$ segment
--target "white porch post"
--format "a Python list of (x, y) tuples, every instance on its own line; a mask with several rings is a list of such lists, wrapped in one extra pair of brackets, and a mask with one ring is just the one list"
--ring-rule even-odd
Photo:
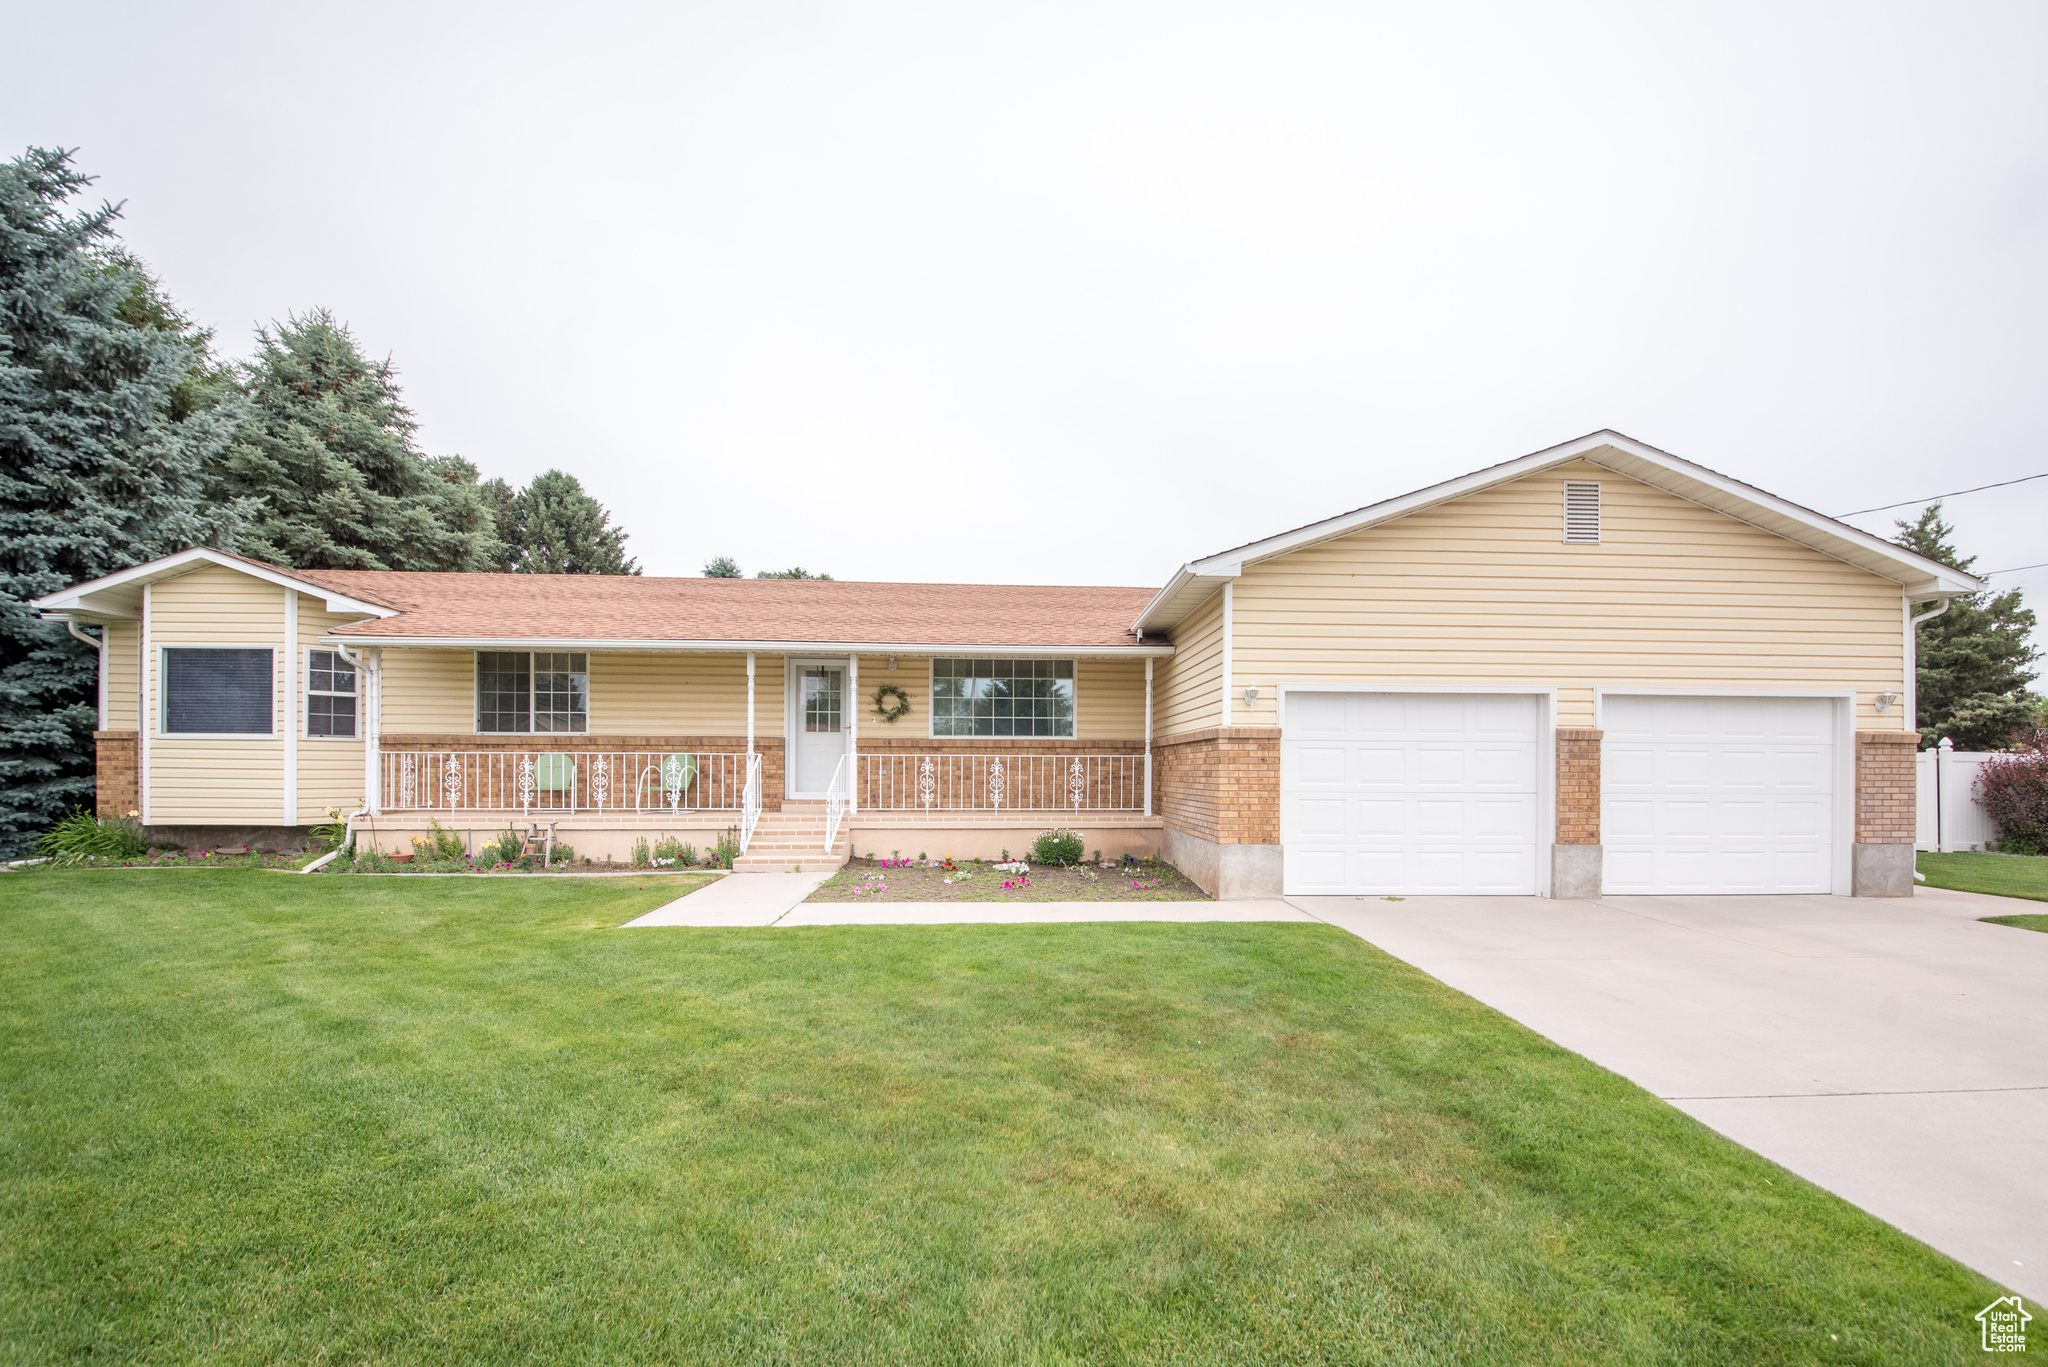
[(137, 804), (143, 826), (149, 826), (152, 817), (151, 784), (152, 735), (157, 721), (155, 688), (157, 671), (152, 649), (153, 619), (152, 585), (146, 582), (143, 589), (143, 604), (140, 640), (138, 711), (138, 787)]
[(284, 826), (295, 827), (298, 823), (298, 767), (299, 645), (298, 639), (299, 615), (298, 595), (295, 589), (287, 586), (284, 591), (285, 616), (283, 624), (284, 656), (282, 675), (283, 689), (283, 784), (282, 807)]
[(1152, 812), (1152, 779), (1153, 702), (1154, 658), (1147, 657), (1145, 661), (1145, 743), (1144, 766), (1144, 812), (1148, 817)]
[(747, 713), (746, 750), (748, 755), (754, 754), (755, 746), (755, 698), (756, 656), (754, 652), (747, 652), (746, 659)]
[(859, 712), (858, 654), (849, 655), (846, 698), (849, 765), (848, 802), (849, 814), (857, 809), (858, 773), (858, 734)]

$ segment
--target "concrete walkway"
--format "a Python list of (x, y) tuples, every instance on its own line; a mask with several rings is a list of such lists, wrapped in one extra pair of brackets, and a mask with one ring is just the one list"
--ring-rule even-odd
[(1815, 897), (1620, 897), (1574, 903), (1522, 898), (1289, 899), (1318, 917), (1346, 929), (1668, 1100), (1704, 1123), (2030, 1298), (2048, 1300), (2048, 934), (1982, 924), (1978, 917), (2048, 912), (2048, 904), (1923, 888), (1910, 900)]
[(815, 873), (753, 873), (728, 875), (627, 923), (622, 928), (670, 926), (721, 927), (758, 927), (770, 925), (797, 905), (837, 870), (822, 870)]

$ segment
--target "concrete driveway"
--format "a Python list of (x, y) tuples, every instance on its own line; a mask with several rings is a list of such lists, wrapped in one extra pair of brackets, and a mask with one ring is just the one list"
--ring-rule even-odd
[(2048, 934), (1980, 923), (1981, 916), (2048, 912), (2048, 905), (1923, 888), (1910, 900), (1809, 897), (1617, 897), (1585, 902), (1514, 898), (1288, 898), (1294, 905), (1361, 937), (1666, 1099), (1706, 1124), (2030, 1298), (2048, 1301)]

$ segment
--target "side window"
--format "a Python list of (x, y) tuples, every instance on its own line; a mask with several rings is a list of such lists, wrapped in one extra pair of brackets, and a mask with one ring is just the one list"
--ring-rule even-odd
[(273, 731), (273, 652), (267, 648), (178, 647), (163, 649), (161, 722), (163, 735), (270, 735)]
[(336, 651), (316, 650), (309, 651), (306, 693), (306, 734), (310, 737), (354, 738), (357, 734), (357, 675), (354, 666)]
[(476, 656), (477, 701), (476, 728), (479, 733), (585, 733), (588, 726), (588, 656), (580, 652), (479, 651)]

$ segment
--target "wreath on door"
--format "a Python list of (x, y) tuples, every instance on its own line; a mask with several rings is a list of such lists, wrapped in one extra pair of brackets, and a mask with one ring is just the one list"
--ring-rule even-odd
[[(893, 724), (911, 711), (911, 705), (908, 696), (904, 690), (894, 684), (882, 684), (875, 692), (872, 699), (876, 715), (884, 722)], [(888, 700), (893, 697), (893, 706)]]

